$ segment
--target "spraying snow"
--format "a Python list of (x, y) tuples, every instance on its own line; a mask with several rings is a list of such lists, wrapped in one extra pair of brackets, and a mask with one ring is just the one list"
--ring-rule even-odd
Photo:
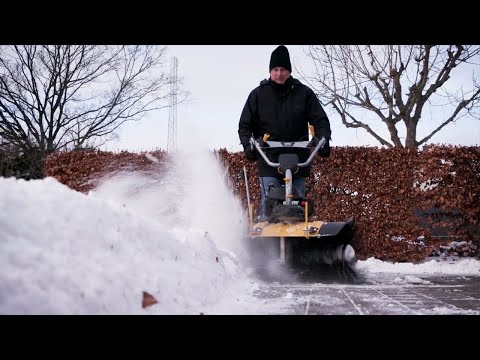
[[(0, 256), (2, 267), (0, 282), (0, 313), (7, 314), (197, 314), (202, 312), (255, 313), (259, 303), (248, 298), (256, 286), (241, 269), (236, 251), (241, 250), (242, 223), (241, 208), (228, 190), (213, 152), (193, 155), (178, 153), (173, 160), (175, 165), (171, 173), (150, 177), (124, 174), (110, 179), (88, 195), (73, 191), (52, 178), (30, 181), (0, 178)], [(143, 310), (141, 303), (143, 290), (152, 295), (158, 303)]]
[(188, 230), (196, 231), (204, 235), (216, 247), (234, 254), (244, 254), (243, 240), (246, 235), (246, 216), (239, 201), (233, 195), (227, 184), (227, 178), (213, 152), (208, 150), (203, 150), (195, 153), (181, 152), (173, 153), (170, 166), (171, 170), (167, 173), (155, 173), (148, 176), (127, 173), (119, 175), (98, 186), (90, 195), (108, 200), (122, 205), (138, 214), (154, 219), (165, 227), (179, 234), (184, 233)]

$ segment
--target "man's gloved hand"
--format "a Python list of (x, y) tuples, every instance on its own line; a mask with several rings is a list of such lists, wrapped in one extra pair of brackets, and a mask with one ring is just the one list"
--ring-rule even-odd
[(256, 139), (256, 140), (259, 145), (261, 148), (270, 147), (267, 143), (263, 141), (263, 137), (262, 136)]
[(318, 144), (320, 140), (316, 137), (312, 137), (312, 138), (308, 144), (307, 143), (307, 147), (311, 148), (315, 148)]
[[(325, 143), (319, 150), (317, 154), (318, 155), (324, 158), (329, 157), (331, 152), (329, 144), (329, 140), (327, 137)], [(320, 141), (317, 137), (313, 137), (307, 146), (308, 147), (315, 148), (318, 144)]]
[(252, 161), (258, 160), (257, 159), (257, 155), (256, 150), (251, 148), (251, 144), (249, 143), (243, 143), (244, 153), (247, 160)]
[(326, 139), (326, 141), (323, 147), (319, 149), (318, 155), (321, 157), (326, 158), (330, 156), (331, 151), (329, 143), (329, 139)]

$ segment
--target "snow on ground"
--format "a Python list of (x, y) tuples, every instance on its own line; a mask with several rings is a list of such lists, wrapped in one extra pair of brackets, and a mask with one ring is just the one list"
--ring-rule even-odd
[(364, 261), (359, 261), (357, 264), (357, 270), (367, 273), (391, 273), (425, 275), (476, 275), (480, 276), (480, 262), (473, 258), (466, 258), (450, 257), (448, 258), (428, 258), (423, 262), (418, 264), (406, 263), (393, 263), (381, 261), (377, 259), (371, 258)]

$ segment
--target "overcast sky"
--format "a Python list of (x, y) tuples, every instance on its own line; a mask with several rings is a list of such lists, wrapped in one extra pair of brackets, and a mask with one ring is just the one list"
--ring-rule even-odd
[[(178, 76), (183, 77), (184, 86), (191, 94), (189, 102), (177, 106), (177, 145), (184, 148), (192, 144), (191, 137), (213, 149), (226, 148), (231, 151), (237, 151), (241, 149), (238, 138), (238, 121), (249, 92), (258, 85), (261, 80), (269, 77), (268, 65), (271, 53), (278, 45), (220, 45), (216, 46), (196, 45), (168, 45), (169, 57), (177, 56), (178, 62)], [(151, 114), (140, 122), (127, 124), (120, 130), (119, 139), (107, 144), (105, 149), (114, 151), (123, 149), (132, 151), (149, 150), (159, 148), (166, 149), (167, 145), (169, 112), (167, 108)], [(450, 124), (434, 137), (430, 142), (463, 145), (480, 145), (480, 121), (464, 118)], [(339, 116), (333, 113), (331, 108), (325, 108), (329, 115), (332, 129), (333, 146), (360, 145), (380, 145), (363, 130), (347, 129), (342, 125)], [(300, 77), (295, 71), (296, 66), (308, 71), (311, 64), (303, 52), (303, 46), (295, 45), (287, 45), (290, 52), (293, 70), (291, 76)], [(427, 121), (436, 116), (429, 111), (425, 111), (419, 126), (419, 137), (428, 135), (422, 131)], [(460, 82), (471, 80), (472, 69), (459, 75)], [(379, 126), (383, 135), (389, 139), (383, 127)]]

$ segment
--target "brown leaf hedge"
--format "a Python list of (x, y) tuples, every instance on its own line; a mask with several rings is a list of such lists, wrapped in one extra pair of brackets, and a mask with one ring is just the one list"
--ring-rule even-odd
[[(307, 195), (314, 203), (313, 220), (334, 221), (345, 221), (354, 216), (357, 225), (353, 244), (359, 259), (374, 258), (402, 262), (419, 262), (428, 256), (450, 254), (479, 257), (480, 239), (480, 147), (435, 146), (419, 150), (399, 148), (385, 149), (366, 147), (332, 147), (331, 157), (327, 159), (317, 157), (312, 164), (311, 177), (307, 179)], [(137, 171), (167, 174), (170, 167), (169, 156), (165, 151), (159, 150), (148, 153), (85, 151), (55, 153), (47, 159), (45, 172), (76, 191), (87, 192), (94, 188), (100, 178), (113, 175), (119, 171)], [(250, 195), (256, 217), (260, 198), (256, 163), (245, 160), (243, 152), (230, 152), (224, 149), (214, 151), (225, 170), (234, 195), (238, 197), (246, 208), (247, 201), (243, 167), (247, 170)], [(159, 161), (154, 163), (149, 155), (153, 155)]]
[[(100, 179), (108, 176), (112, 176), (121, 171), (137, 171), (148, 172), (152, 171), (161, 172), (165, 171), (167, 160), (167, 152), (160, 150), (150, 152), (134, 153), (123, 151), (118, 153), (102, 151), (85, 151), (63, 152), (54, 153), (47, 158), (45, 169), (46, 176), (54, 177), (60, 182), (77, 191), (86, 193), (95, 187)], [(153, 156), (154, 161), (149, 158), (149, 155)]]

